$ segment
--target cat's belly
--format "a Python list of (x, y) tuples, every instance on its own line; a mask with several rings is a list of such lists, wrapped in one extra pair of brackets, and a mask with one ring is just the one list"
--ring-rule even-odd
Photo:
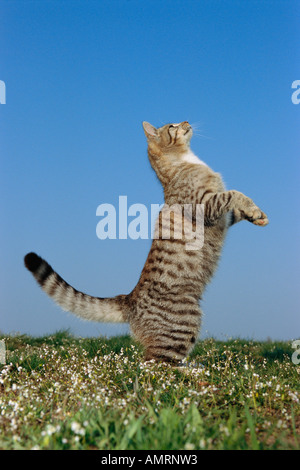
[(180, 239), (170, 240), (153, 240), (153, 242), (139, 282), (136, 288), (136, 294), (142, 291), (147, 292), (155, 286), (156, 295), (163, 299), (166, 295), (183, 293), (189, 296), (196, 302), (200, 299), (207, 284), (210, 280), (216, 269), (221, 252), (226, 232), (226, 228), (224, 224), (222, 227), (218, 226), (204, 227), (204, 237), (200, 242), (201, 246), (197, 249), (190, 249), (195, 247), (185, 240)]

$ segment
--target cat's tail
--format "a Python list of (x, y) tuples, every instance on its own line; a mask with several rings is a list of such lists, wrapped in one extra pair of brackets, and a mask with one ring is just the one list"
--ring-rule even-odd
[(113, 298), (100, 298), (91, 296), (78, 291), (61, 278), (46, 261), (34, 253), (28, 253), (24, 259), (25, 266), (33, 275), (41, 287), (62, 309), (73, 313), (83, 319), (92, 321), (107, 322), (126, 322), (126, 295), (120, 295)]

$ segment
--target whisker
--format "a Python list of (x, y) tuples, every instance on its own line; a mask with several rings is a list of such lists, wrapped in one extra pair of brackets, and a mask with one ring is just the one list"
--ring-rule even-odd
[(203, 134), (202, 131), (203, 130), (201, 124), (202, 124), (201, 121), (194, 122), (196, 123), (191, 124), (193, 130), (193, 134), (202, 138), (208, 139), (212, 139), (213, 138), (206, 135)]
[(213, 139), (213, 138), (200, 133), (196, 131), (192, 133), (194, 134), (192, 135), (199, 137), (207, 139)]
[(203, 123), (201, 121), (197, 121), (193, 123), (191, 123), (192, 128), (198, 129), (198, 128), (203, 126)]

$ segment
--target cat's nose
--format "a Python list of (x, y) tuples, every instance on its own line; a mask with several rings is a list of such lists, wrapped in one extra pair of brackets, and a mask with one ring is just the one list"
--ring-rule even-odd
[(183, 121), (185, 122), (182, 122), (182, 127), (186, 129), (186, 128), (190, 128), (191, 127), (189, 123), (187, 121)]
[(185, 121), (181, 123), (181, 125), (184, 131), (187, 132), (191, 129), (191, 125), (186, 121)]

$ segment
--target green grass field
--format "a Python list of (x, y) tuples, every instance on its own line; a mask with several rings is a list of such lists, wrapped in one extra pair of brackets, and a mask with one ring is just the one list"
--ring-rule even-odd
[(1, 336), (6, 346), (6, 364), (0, 364), (0, 449), (50, 449), (163, 450), (236, 449), (300, 449), (300, 366), (293, 363), (291, 359), (294, 350), (289, 342), (257, 342), (238, 339), (224, 342), (209, 339), (198, 342), (188, 361), (201, 363), (204, 367), (176, 369), (166, 365), (143, 362), (142, 349), (128, 336), (110, 338), (74, 338), (66, 332), (59, 332), (55, 335), (35, 338), (27, 336)]

